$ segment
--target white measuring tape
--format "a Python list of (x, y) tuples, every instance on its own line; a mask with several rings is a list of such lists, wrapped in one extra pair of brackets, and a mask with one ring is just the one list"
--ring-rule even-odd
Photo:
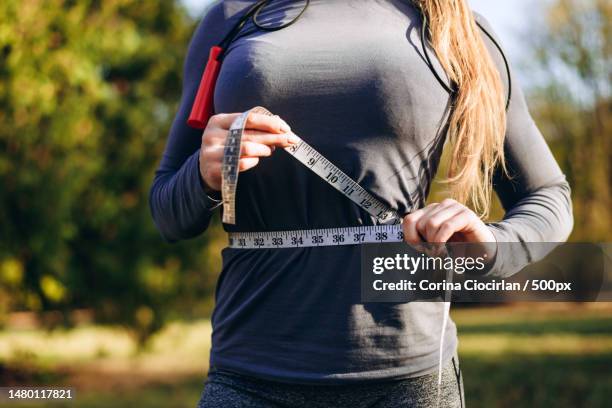
[(222, 191), (223, 213), (223, 222), (229, 224), (236, 224), (235, 213), (235, 201), (239, 170), (239, 162), (241, 151), (241, 141), (248, 116), (251, 112), (255, 112), (256, 108), (240, 115), (231, 125), (224, 149), (224, 154), (222, 162)]
[(372, 243), (397, 243), (403, 241), (403, 232), (400, 225), (382, 225), (378, 226), (362, 226), (354, 227), (288, 231), (229, 233), (229, 246), (233, 248), (250, 249), (295, 248), (353, 245)]
[[(381, 225), (311, 230), (297, 230), (293, 231), (233, 233), (229, 233), (229, 244), (231, 248), (253, 249), (355, 245), (369, 243), (402, 242), (401, 217), (394, 211), (371, 194), (311, 146), (303, 141), (284, 150), (330, 185), (378, 220)], [(222, 174), (223, 222), (229, 224), (236, 224), (236, 208), (235, 203), (238, 178), (241, 141), (248, 115), (254, 113), (273, 115), (263, 107), (256, 107), (240, 115), (231, 126), (224, 151)]]
[[(299, 143), (283, 149), (330, 185), (378, 220), (380, 225), (306, 230), (253, 232), (235, 232), (229, 234), (229, 247), (239, 249), (264, 249), (287, 248), (322, 247), (365, 244), (370, 243), (382, 243), (403, 242), (403, 237), (400, 215), (372, 195), (303, 140)], [(239, 171), (239, 163), (242, 137), (249, 114), (256, 113), (272, 116), (273, 114), (261, 107), (256, 107), (240, 115), (231, 126), (224, 150), (222, 169), (223, 223), (236, 224), (236, 193)], [(444, 312), (440, 338), (440, 352), (438, 370), (438, 407), (440, 402), (441, 390), (444, 337), (450, 313), (450, 293), (445, 291)], [(447, 279), (452, 280), (452, 271), (447, 271)]]

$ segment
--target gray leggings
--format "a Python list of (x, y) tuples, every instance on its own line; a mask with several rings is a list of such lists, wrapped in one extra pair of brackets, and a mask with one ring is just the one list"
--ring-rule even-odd
[[(209, 374), (198, 408), (361, 408), (391, 408), (402, 407), (437, 408), (437, 372), (422, 376), (408, 379), (384, 382), (343, 385), (303, 385), (274, 382), (221, 371), (214, 371)], [(453, 358), (443, 369), (439, 408), (464, 408), (463, 382), (457, 358)]]

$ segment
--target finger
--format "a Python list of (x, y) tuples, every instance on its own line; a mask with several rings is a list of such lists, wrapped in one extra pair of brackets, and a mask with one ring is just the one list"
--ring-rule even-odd
[(405, 242), (409, 244), (418, 244), (424, 242), (422, 238), (419, 234), (417, 230), (416, 226), (419, 220), (425, 213), (425, 209), (420, 209), (409, 214), (404, 217), (402, 226), (404, 237)]
[(253, 112), (248, 115), (245, 127), (246, 129), (257, 130), (265, 132), (274, 133), (286, 133), (291, 130), (290, 126), (283, 120), (278, 116), (271, 116), (259, 113)]
[(425, 232), (420, 226), (423, 222), (423, 221), (428, 219), (431, 214), (435, 213), (439, 209), (440, 205), (439, 203), (433, 203), (421, 209), (418, 214), (418, 220), (415, 215), (414, 229), (416, 230), (416, 234), (422, 242), (417, 245), (413, 244), (412, 246), (420, 252), (433, 257), (438, 256), (440, 249), (438, 245), (434, 245), (430, 244), (431, 241), (426, 237)]
[[(266, 157), (271, 155), (275, 148), (275, 146), (266, 145), (265, 143), (259, 143), (243, 139), (241, 146), (241, 156), (252, 157)], [(225, 146), (221, 140), (221, 143), (215, 142), (217, 143), (207, 144), (203, 147), (204, 150), (203, 154), (206, 159), (212, 161), (221, 161), (224, 155)], [(286, 141), (285, 135), (270, 135), (270, 142), (274, 138), (279, 138)]]
[(266, 157), (272, 155), (272, 149), (268, 146), (264, 144), (246, 141), (242, 143), (241, 150), (241, 157)]
[(419, 226), (422, 222), (424, 218), (426, 219), (429, 213), (431, 213), (440, 204), (436, 203), (433, 203), (414, 212), (406, 216), (405, 219), (407, 218), (409, 222), (414, 223), (414, 227), (419, 238), (422, 242), (426, 242), (427, 240), (422, 231), (421, 231)]
[(232, 124), (242, 113), (222, 113), (218, 114), (212, 116), (209, 121), (209, 126), (224, 129), (226, 130), (230, 128)]
[(454, 234), (463, 230), (472, 222), (472, 218), (468, 210), (461, 210), (441, 223), (433, 238), (437, 241), (434, 242), (447, 242)]
[[(222, 176), (222, 164), (220, 161), (216, 161), (212, 160), (207, 165), (207, 175), (213, 180), (220, 184)], [(242, 172), (250, 169), (256, 166), (259, 162), (259, 157), (244, 157), (239, 160), (239, 171)]]
[(223, 145), (211, 145), (213, 146), (208, 146), (203, 149), (203, 156), (205, 160), (209, 163), (221, 163), (224, 152), (225, 149)]
[(449, 205), (451, 206), (444, 207), (440, 206), (426, 216), (420, 219), (416, 229), (426, 238), (428, 242), (446, 242), (436, 240), (437, 234), (443, 223), (457, 214), (463, 211), (465, 209), (457, 205)]
[(202, 136), (202, 145), (205, 146), (224, 145), (226, 140), (228, 136), (228, 131), (214, 126), (206, 129)]
[[(286, 133), (291, 130), (290, 126), (282, 119), (276, 115), (272, 116), (254, 112), (252, 112), (248, 115), (245, 127), (246, 129), (250, 129), (273, 133)], [(219, 114), (213, 115), (209, 121), (210, 126), (227, 130), (231, 127), (232, 123), (243, 113), (223, 113)]]
[(255, 157), (248, 157), (244, 158), (239, 159), (239, 171), (242, 172), (250, 169), (256, 166), (259, 162), (259, 158)]
[(285, 133), (279, 134), (250, 130), (244, 133), (243, 136), (244, 140), (247, 140), (266, 145), (270, 146), (287, 147), (291, 146), (300, 142), (301, 140), (299, 137), (292, 133)]
[(417, 223), (417, 229), (418, 233), (422, 236), (425, 241), (430, 242), (431, 236), (429, 238), (427, 235), (428, 224), (433, 216), (439, 212), (445, 210), (447, 207), (446, 202), (445, 204), (439, 203), (432, 203), (424, 208), (425, 214), (421, 217)]
[(427, 209), (430, 217), (453, 206), (460, 205), (457, 201), (450, 199), (445, 199), (439, 203), (433, 203), (425, 208)]

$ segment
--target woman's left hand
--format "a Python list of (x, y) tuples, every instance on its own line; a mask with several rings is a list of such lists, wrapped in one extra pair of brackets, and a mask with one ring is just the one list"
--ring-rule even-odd
[[(453, 199), (446, 199), (439, 203), (434, 203), (405, 216), (403, 222), (404, 240), (409, 244), (417, 246), (423, 243), (442, 243), (451, 242), (474, 243), (496, 243), (495, 238), (491, 231), (473, 211)], [(496, 245), (483, 245), (481, 249), (487, 253), (489, 260), (494, 258), (496, 251)]]

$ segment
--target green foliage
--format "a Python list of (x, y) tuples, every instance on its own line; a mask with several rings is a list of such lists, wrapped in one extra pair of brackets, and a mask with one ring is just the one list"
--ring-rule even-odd
[(181, 89), (182, 60), (194, 25), (178, 3), (169, 1), (91, 0), (16, 1), (0, 1), (0, 252), (0, 313), (13, 308), (40, 311), (55, 309), (92, 308), (98, 320), (119, 322), (133, 327), (141, 340), (157, 329), (172, 310), (171, 304), (180, 297), (182, 310), (192, 308), (197, 300), (211, 294), (212, 280), (201, 277), (201, 267), (206, 264), (203, 240), (175, 246), (164, 244), (153, 226), (148, 209), (148, 191), (155, 166), (160, 156)]
[(556, 156), (567, 176), (572, 187), (575, 219), (574, 240), (593, 241), (609, 241), (611, 237), (612, 212), (612, 48), (609, 41), (612, 31), (612, 3), (605, 0), (557, 0), (548, 6), (545, 26), (529, 37), (536, 42), (532, 76), (544, 78), (533, 91), (534, 112), (538, 123), (547, 136)]
[[(193, 24), (176, 1), (98, 0), (7, 0), (0, 2), (0, 244), (0, 325), (4, 314), (14, 310), (62, 310), (67, 324), (70, 309), (90, 308), (99, 322), (118, 322), (131, 328), (141, 342), (171, 317), (201, 315), (209, 311), (219, 263), (219, 223), (202, 238), (173, 246), (163, 243), (150, 220), (147, 197), (155, 166), (159, 159), (180, 92), (181, 65)], [(610, 240), (612, 129), (610, 87), (612, 6), (606, 0), (556, 0), (549, 5), (547, 17), (533, 25), (541, 29), (529, 37), (535, 44), (536, 64), (531, 66), (530, 77), (542, 79), (531, 100), (534, 114), (572, 185), (576, 224), (573, 240)]]

